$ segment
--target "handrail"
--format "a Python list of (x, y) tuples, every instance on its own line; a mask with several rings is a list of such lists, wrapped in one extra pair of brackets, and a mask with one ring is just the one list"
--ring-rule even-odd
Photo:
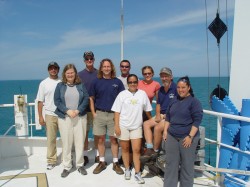
[(203, 110), (204, 113), (207, 114), (219, 117), (229, 118), (231, 119), (243, 121), (250, 122), (250, 118), (248, 117), (241, 116), (230, 114), (228, 114), (217, 112), (207, 110)]

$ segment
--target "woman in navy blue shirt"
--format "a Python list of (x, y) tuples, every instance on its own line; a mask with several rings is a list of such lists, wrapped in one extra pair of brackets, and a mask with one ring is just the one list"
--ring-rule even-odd
[(168, 107), (166, 114), (166, 118), (163, 136), (165, 142), (166, 158), (166, 163), (164, 181), (164, 187), (177, 187), (178, 181), (180, 181), (180, 187), (193, 187), (194, 169), (195, 153), (199, 138), (199, 126), (201, 123), (203, 115), (203, 112), (201, 104), (198, 99), (195, 98), (193, 92), (190, 82), (189, 78), (186, 76), (179, 79), (177, 83), (177, 88), (178, 96), (172, 100)]

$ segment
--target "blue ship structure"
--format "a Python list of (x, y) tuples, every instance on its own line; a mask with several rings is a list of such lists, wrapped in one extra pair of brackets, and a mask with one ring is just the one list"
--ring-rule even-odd
[[(236, 147), (244, 151), (250, 151), (250, 123), (248, 122), (240, 121), (226, 118), (222, 118), (221, 143)], [(223, 146), (220, 146), (219, 168), (238, 169), (246, 171), (250, 171), (250, 156), (246, 154), (228, 148)], [(211, 99), (211, 106), (213, 111), (229, 114), (237, 115), (241, 116), (250, 117), (250, 99), (242, 99), (242, 108), (240, 113), (227, 95), (223, 99), (217, 97), (214, 95)], [(234, 187), (245, 186), (242, 184), (238, 181), (234, 181), (230, 178), (225, 175), (224, 185), (227, 187)], [(249, 180), (249, 176), (244, 175), (234, 174), (234, 177), (247, 181)]]

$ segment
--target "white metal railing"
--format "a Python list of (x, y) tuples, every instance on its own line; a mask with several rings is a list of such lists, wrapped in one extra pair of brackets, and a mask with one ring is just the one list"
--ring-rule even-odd
[[(203, 167), (201, 166), (194, 166), (199, 170), (213, 171), (216, 172), (220, 177), (219, 173), (223, 172), (244, 174), (245, 175), (250, 175), (250, 171), (235, 170), (229, 169), (219, 168), (218, 165), (219, 160), (220, 150), (219, 151), (220, 146), (223, 146), (234, 150), (245, 154), (250, 155), (250, 152), (241, 150), (240, 149), (220, 142), (221, 136), (222, 118), (228, 118), (236, 120), (250, 122), (250, 118), (246, 117), (228, 114), (211, 111), (207, 110), (203, 110), (204, 114), (211, 115), (217, 117), (217, 121), (219, 125), (217, 125), (217, 140), (214, 140), (207, 138), (204, 139), (209, 142), (217, 145), (216, 164), (216, 168), (215, 168), (208, 166)], [(31, 132), (31, 136), (33, 136), (32, 131), (32, 127), (36, 125), (36, 121), (34, 124), (32, 120), (34, 113), (32, 107), (35, 107), (35, 103), (26, 103), (26, 106), (30, 107), (29, 114), (28, 118), (30, 119), (30, 123), (28, 124), (30, 128)], [(16, 105), (14, 104), (0, 104), (0, 108), (10, 107), (14, 107)], [(11, 125), (11, 126), (4, 134), (4, 136), (8, 134), (11, 129), (15, 127), (15, 125)], [(243, 184), (246, 184), (246, 182), (239, 179), (234, 179), (238, 181), (239, 181)], [(220, 181), (221, 179), (217, 180)]]
[[(29, 107), (30, 110), (28, 111), (30, 111), (28, 115), (29, 115), (28, 118), (29, 120), (30, 118), (30, 123), (28, 125), (30, 128), (30, 132), (31, 132), (30, 136), (33, 137), (33, 126), (36, 126), (36, 123), (33, 123), (33, 117), (34, 113), (33, 115), (34, 111), (33, 113), (33, 107), (35, 107), (35, 103), (25, 103), (26, 108), (27, 107)], [(6, 108), (15, 107), (15, 104), (0, 104), (0, 108)], [(16, 127), (16, 124), (12, 124), (14, 125), (11, 125), (3, 135), (4, 136), (8, 135), (8, 134), (12, 129)]]
[(208, 167), (201, 169), (203, 168), (196, 168), (199, 169), (209, 171), (214, 171), (217, 173), (216, 176), (220, 176), (217, 180), (216, 182), (222, 181), (222, 179), (220, 177), (224, 177), (219, 174), (220, 173), (228, 173), (226, 174), (229, 178), (230, 177), (236, 181), (241, 182), (241, 183), (246, 185), (247, 183), (249, 186), (249, 183), (244, 181), (229, 174), (230, 173), (246, 175), (250, 175), (250, 171), (239, 170), (229, 169), (219, 168), (218, 166), (219, 162), (220, 150), (220, 146), (226, 147), (231, 149), (245, 154), (250, 155), (250, 152), (241, 150), (239, 148), (228, 145), (220, 142), (221, 138), (222, 118), (227, 118), (236, 120), (241, 121), (250, 122), (250, 118), (248, 117), (239, 116), (230, 114), (228, 114), (217, 112), (207, 110), (203, 110), (204, 113), (210, 115), (217, 117), (217, 140), (214, 140), (206, 138), (204, 139), (209, 142), (217, 145), (216, 164), (216, 168), (211, 169), (213, 168)]

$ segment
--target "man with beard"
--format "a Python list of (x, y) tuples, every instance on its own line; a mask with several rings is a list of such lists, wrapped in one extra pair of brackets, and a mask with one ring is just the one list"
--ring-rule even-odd
[[(162, 139), (162, 135), (164, 128), (165, 117), (167, 108), (172, 98), (173, 99), (177, 94), (176, 85), (173, 81), (173, 77), (171, 69), (167, 68), (168, 67), (163, 67), (160, 71), (160, 76), (162, 83), (162, 85), (160, 89), (159, 89), (157, 102), (156, 109), (156, 116), (144, 122), (143, 126), (144, 132), (144, 136), (146, 141), (146, 145), (147, 149), (141, 157), (142, 160), (146, 160), (155, 156), (158, 154)], [(152, 133), (152, 129), (153, 127), (153, 131)]]

